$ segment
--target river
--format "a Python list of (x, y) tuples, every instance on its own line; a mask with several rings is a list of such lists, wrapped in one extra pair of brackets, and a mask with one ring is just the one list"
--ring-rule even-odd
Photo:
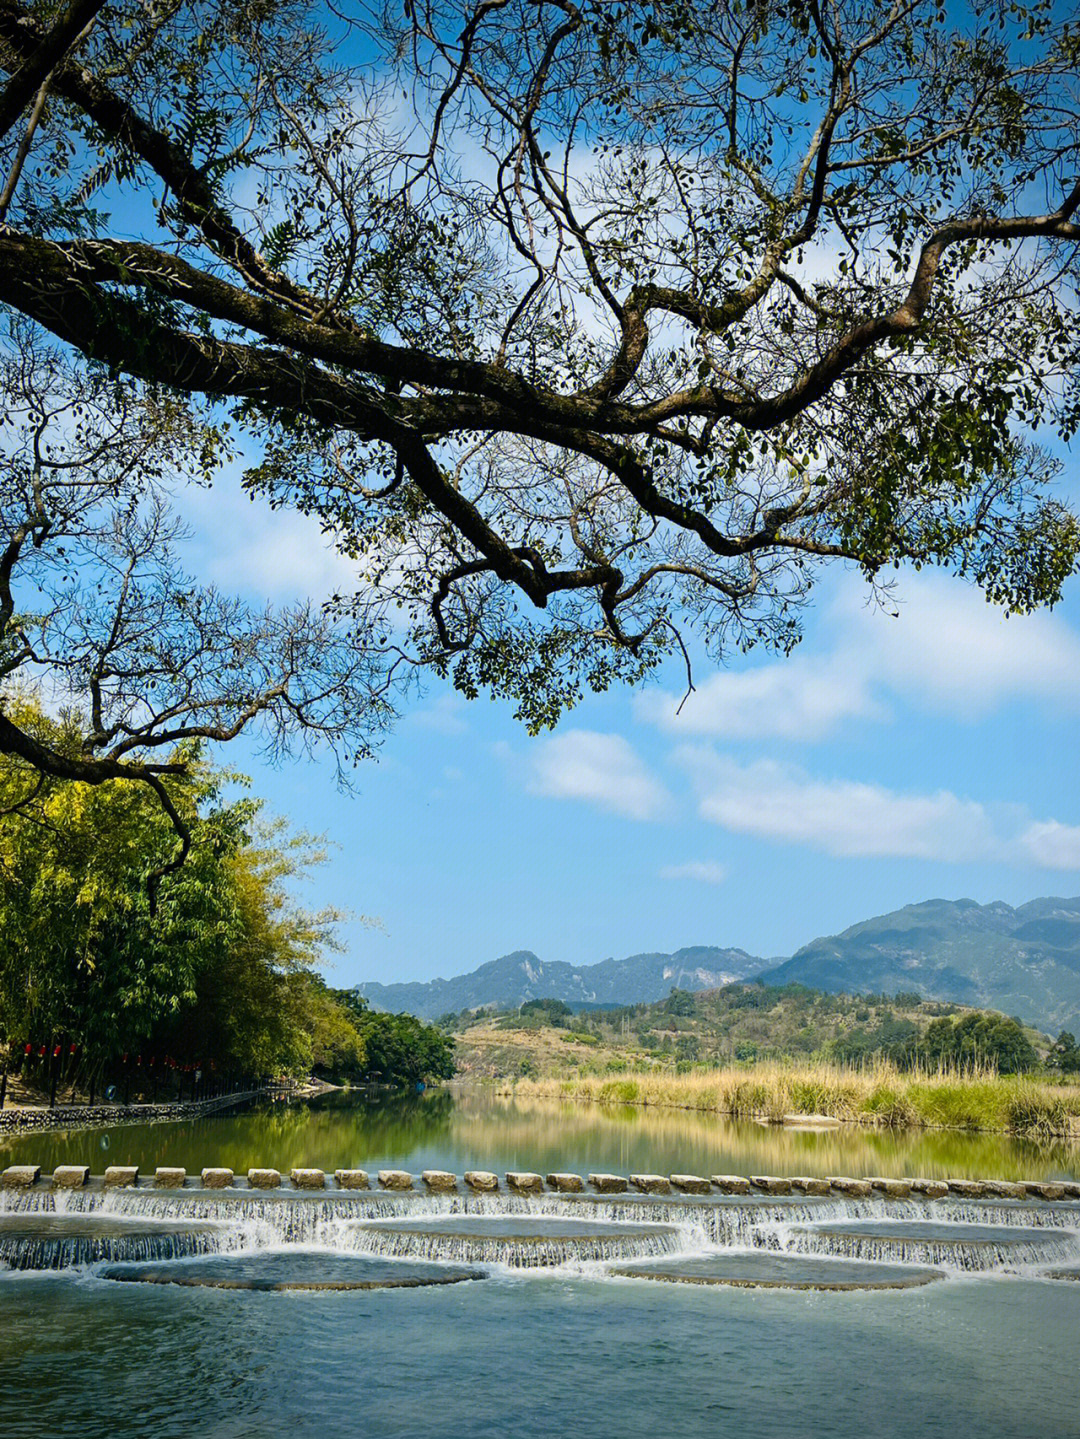
[[(1052, 1280), (1032, 1265), (970, 1273), (944, 1265), (945, 1279), (911, 1289), (832, 1292), (641, 1282), (587, 1262), (567, 1269), (489, 1267), (484, 1282), (376, 1290), (263, 1292), (249, 1289), (112, 1282), (126, 1266), (91, 1265), (59, 1272), (0, 1274), (0, 1406), (6, 1434), (205, 1436), (262, 1437), (282, 1430), (304, 1436), (555, 1436), (570, 1430), (683, 1439), (747, 1432), (759, 1436), (989, 1436), (1004, 1439), (1079, 1432), (1080, 1283)], [(406, 1168), (652, 1171), (960, 1175), (1039, 1179), (1076, 1174), (1075, 1152), (988, 1136), (837, 1131), (794, 1133), (697, 1114), (514, 1103), (485, 1091), (439, 1092), (367, 1103), (337, 1094), (310, 1106), (264, 1109), (197, 1121), (5, 1140), (2, 1163), (120, 1163), (233, 1166)], [(256, 1273), (261, 1265), (322, 1265), (327, 1273), (403, 1261), (342, 1253), (327, 1235), (375, 1231), (351, 1222), (307, 1235), (308, 1251), (273, 1242), (253, 1224), (242, 1252), (159, 1264), (156, 1274)], [(573, 1218), (461, 1217), (419, 1195), (402, 1200), (401, 1218), (378, 1220), (382, 1235), (484, 1228), (604, 1229), (602, 1204), (582, 1201)], [(1011, 1219), (1058, 1226), (1024, 1231), (1050, 1255), (1079, 1242), (1065, 1208), (1018, 1205)], [(888, 1234), (905, 1224), (874, 1206), (831, 1206), (832, 1228)], [(934, 1232), (969, 1242), (978, 1206), (938, 1207)], [(87, 1195), (84, 1207), (111, 1206), (112, 1224), (155, 1199), (143, 1191), (126, 1199)], [(84, 1224), (74, 1200), (54, 1216), (9, 1214), (5, 1223)], [(771, 1251), (726, 1256), (727, 1265), (783, 1265), (793, 1259)], [(774, 1226), (781, 1245), (816, 1232), (794, 1205), (796, 1223)], [(213, 1220), (213, 1202), (182, 1194), (161, 1227), (176, 1226), (187, 1199)], [(294, 1212), (306, 1201), (286, 1198), (276, 1213)], [(849, 1260), (795, 1260), (844, 1268)], [(733, 1222), (724, 1200), (710, 1212)], [(656, 1270), (686, 1261), (650, 1258)], [(1001, 1226), (1001, 1205), (984, 1215)], [(33, 1202), (55, 1204), (43, 1189)]]

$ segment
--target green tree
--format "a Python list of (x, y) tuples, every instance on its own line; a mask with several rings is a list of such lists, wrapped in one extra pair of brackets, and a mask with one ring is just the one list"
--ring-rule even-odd
[(1, 300), (130, 392), (218, 406), (258, 452), (245, 480), (251, 490), (318, 516), (359, 570), (358, 591), (338, 606), (390, 679), (414, 663), (433, 667), (470, 695), (485, 687), (512, 696), (529, 725), (547, 725), (586, 688), (637, 679), (696, 634), (711, 657), (762, 642), (786, 650), (799, 638), (799, 609), (823, 565), (850, 560), (877, 587), (899, 565), (937, 565), (968, 577), (1011, 611), (1054, 602), (1078, 555), (1077, 519), (1047, 488), (1055, 467), (1032, 441), (1042, 426), (1073, 436), (1078, 421), (1076, 95), (1080, 37), (1055, 0), (902, 0), (715, 0), (414, 0), (398, 7), (361, 3), (333, 12), (302, 0), (207, 0), (147, 7), (138, 0), (0, 0)]
[[(62, 1048), (67, 1068), (87, 1079), (113, 1071), (124, 1055), (164, 1058), (252, 1074), (307, 1071), (313, 1059), (314, 1008), (308, 973), (332, 941), (333, 913), (311, 915), (291, 903), (287, 882), (321, 855), (309, 839), (257, 824), (258, 801), (225, 799), (222, 786), (231, 776), (212, 768), (190, 748), (180, 778), (169, 778), (171, 803), (182, 813), (192, 841), (185, 866), (163, 874), (153, 913), (145, 881), (175, 849), (174, 829), (151, 789), (114, 780), (96, 786), (50, 779), (28, 797), (26, 769), (16, 760), (0, 762), (0, 919), (0, 1023), (9, 1040)], [(80, 725), (53, 721), (25, 698), (15, 708), (19, 723), (62, 752)]]

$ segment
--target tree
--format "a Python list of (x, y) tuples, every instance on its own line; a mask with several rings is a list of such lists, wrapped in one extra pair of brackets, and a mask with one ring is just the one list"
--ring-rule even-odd
[[(37, 797), (47, 778), (94, 784), (125, 778), (141, 780), (154, 791), (181, 841), (147, 878), (152, 902), (161, 878), (185, 858), (192, 838), (165, 778), (182, 774), (191, 740), (229, 740), (253, 723), (261, 723), (270, 754), (283, 754), (295, 742), (363, 753), (386, 717), (368, 653), (308, 603), (259, 611), (186, 575), (175, 553), (184, 531), (168, 510), (168, 491), (205, 473), (226, 441), (218, 426), (194, 417), (166, 394), (139, 394), (100, 375), (81, 373), (21, 321), (12, 326), (10, 351), (0, 369), (5, 409), (5, 477), (0, 493), (0, 750), (25, 771), (9, 802), (16, 807)], [(14, 696), (25, 682), (47, 683), (53, 699), (65, 708), (65, 724), (50, 740), (49, 726), (19, 723)]]
[[(210, 768), (191, 747), (183, 758), (183, 776), (163, 779), (192, 839), (184, 867), (163, 875), (153, 916), (144, 876), (161, 866), (176, 842), (170, 821), (150, 788), (113, 780), (97, 785), (53, 781), (0, 818), (0, 1039), (32, 1047), (32, 1058), (60, 1047), (67, 1077), (88, 1081), (119, 1072), (123, 1057), (157, 1059), (159, 1079), (166, 1054), (176, 1063), (255, 1075), (309, 1071), (322, 1031), (333, 1027), (332, 1003), (321, 1003), (309, 971), (333, 945), (334, 912), (310, 914), (292, 902), (287, 884), (322, 857), (310, 838), (258, 823), (258, 803), (250, 798), (227, 800), (221, 791), (227, 775)], [(62, 753), (66, 743), (62, 726), (23, 701), (13, 709), (13, 722)], [(0, 759), (0, 805), (24, 791), (24, 776), (16, 760)], [(351, 1030), (353, 1058), (362, 1061), (362, 1045), (343, 1011), (339, 1020)]]
[(213, 402), (262, 447), (245, 480), (251, 490), (318, 515), (359, 567), (359, 591), (338, 607), (386, 661), (431, 666), (464, 690), (510, 694), (531, 726), (549, 724), (585, 687), (638, 678), (696, 632), (711, 655), (761, 642), (787, 649), (799, 638), (799, 608), (823, 563), (850, 560), (878, 587), (897, 565), (940, 565), (972, 579), (1010, 611), (1054, 602), (1079, 552), (1076, 517), (1047, 491), (1054, 465), (1032, 442), (1041, 425), (1071, 438), (1078, 422), (1076, 79), (1080, 36), (1051, 0), (890, 0), (412, 0), (395, 11), (361, 3), (329, 12), (299, 0), (69, 0), (0, 0), (0, 126), (4, 126), (0, 298), (96, 367), (192, 410)]
[(456, 1041), (436, 1026), (427, 1024), (409, 1013), (392, 1014), (372, 1011), (363, 997), (354, 990), (329, 991), (334, 998), (350, 1015), (362, 1038), (368, 1074), (383, 1082), (400, 1086), (453, 1077), (456, 1068), (453, 1051)]

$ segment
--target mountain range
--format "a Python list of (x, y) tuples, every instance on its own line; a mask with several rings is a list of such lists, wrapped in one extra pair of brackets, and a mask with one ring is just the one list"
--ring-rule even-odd
[(759, 958), (735, 948), (691, 947), (670, 954), (648, 953), (586, 966), (541, 961), (529, 951), (517, 951), (454, 979), (408, 984), (361, 984), (356, 988), (376, 1009), (405, 1010), (424, 1018), (487, 1005), (510, 1009), (531, 998), (554, 997), (576, 1005), (617, 1005), (660, 1000), (673, 987), (701, 991), (755, 976), (769, 984), (800, 983), (832, 993), (917, 993), (923, 997), (997, 1009), (1056, 1035), (1062, 1028), (1080, 1032), (1080, 899), (1041, 898), (1015, 908), (1001, 902), (981, 905), (971, 900), (931, 900), (857, 923), (839, 934), (815, 939), (785, 960)]
[(543, 962), (531, 951), (517, 951), (485, 964), (470, 973), (455, 978), (402, 984), (362, 983), (355, 988), (375, 1009), (411, 1012), (421, 1018), (432, 1019), (447, 1013), (487, 1006), (508, 1009), (534, 998), (555, 997), (571, 1004), (609, 1006), (652, 1001), (666, 996), (672, 987), (690, 990), (712, 989), (755, 975), (770, 964), (741, 950), (694, 946), (671, 953), (643, 953), (620, 960), (608, 959), (590, 966), (575, 966), (565, 962)]

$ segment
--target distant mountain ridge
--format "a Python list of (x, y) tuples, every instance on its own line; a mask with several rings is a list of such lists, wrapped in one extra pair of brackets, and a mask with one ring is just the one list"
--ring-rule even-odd
[(355, 989), (379, 1010), (408, 1011), (423, 1019), (433, 1019), (443, 1014), (490, 1005), (511, 1009), (532, 998), (553, 997), (570, 1003), (619, 1004), (646, 1002), (666, 997), (672, 987), (694, 990), (713, 989), (757, 973), (773, 962), (752, 956), (741, 950), (700, 946), (681, 949), (672, 954), (646, 953), (580, 967), (561, 961), (543, 962), (532, 951), (515, 951), (456, 978), (388, 985), (373, 982), (358, 984)]
[(364, 983), (355, 988), (378, 1009), (410, 1012), (424, 1019), (488, 1005), (511, 1009), (532, 998), (553, 997), (570, 1003), (615, 1005), (656, 1001), (675, 987), (698, 991), (757, 976), (770, 985), (797, 982), (832, 993), (918, 993), (923, 997), (1000, 1010), (1054, 1034), (1065, 1028), (1080, 1033), (1080, 899), (1047, 897), (1014, 908), (999, 901), (983, 906), (972, 900), (930, 900), (861, 922), (836, 935), (815, 939), (786, 961), (760, 959), (738, 948), (688, 947), (670, 954), (646, 953), (586, 966), (542, 961), (530, 951), (517, 951), (490, 962), (465, 975), (423, 983), (394, 984)]
[(759, 976), (769, 984), (801, 983), (830, 992), (892, 993), (911, 990), (929, 999), (940, 999), (995, 1009), (1019, 1017), (1051, 1033), (1080, 1028), (1080, 899), (1047, 897), (1014, 908), (999, 901), (983, 906), (969, 899), (928, 901), (859, 923), (836, 935), (814, 940), (788, 960)]

